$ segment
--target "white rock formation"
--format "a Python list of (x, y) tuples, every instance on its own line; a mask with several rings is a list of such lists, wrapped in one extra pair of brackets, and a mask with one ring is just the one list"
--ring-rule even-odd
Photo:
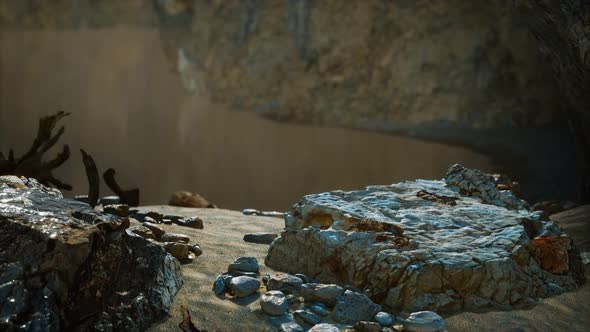
[(348, 192), (338, 191), (307, 195), (285, 215), (285, 231), (270, 246), (265, 265), (274, 269), (292, 273), (303, 273), (324, 283), (347, 284), (366, 291), (373, 300), (389, 310), (402, 310), (410, 312), (421, 310), (453, 311), (474, 309), (490, 305), (504, 307), (528, 303), (533, 298), (555, 293), (553, 285), (559, 285), (561, 290), (572, 290), (583, 277), (579, 267), (581, 261), (570, 240), (555, 223), (541, 220), (541, 214), (526, 210), (524, 202), (516, 198), (512, 192), (497, 190), (491, 176), (455, 165), (449, 169), (446, 179), (437, 181), (417, 180), (386, 186), (371, 186), (363, 190)]

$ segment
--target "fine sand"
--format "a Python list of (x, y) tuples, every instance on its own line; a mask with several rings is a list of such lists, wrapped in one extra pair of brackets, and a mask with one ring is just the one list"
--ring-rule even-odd
[[(204, 222), (204, 229), (195, 229), (173, 225), (161, 225), (169, 232), (177, 232), (189, 235), (192, 243), (199, 243), (204, 253), (189, 264), (183, 265), (184, 285), (177, 295), (173, 304), (170, 317), (152, 326), (149, 331), (180, 331), (178, 325), (182, 319), (179, 306), (186, 306), (190, 311), (193, 321), (198, 328), (210, 331), (263, 331), (269, 327), (266, 316), (261, 313), (258, 303), (259, 293), (237, 301), (217, 297), (211, 290), (212, 283), (216, 276), (226, 271), (229, 263), (239, 256), (255, 256), (261, 264), (261, 274), (272, 271), (263, 264), (269, 246), (244, 242), (243, 234), (255, 232), (280, 232), (284, 226), (282, 218), (244, 216), (241, 212), (219, 209), (197, 209), (155, 206), (148, 209), (169, 214), (200, 217)], [(461, 313), (446, 318), (448, 331), (590, 331), (590, 288), (588, 284), (578, 290), (545, 299), (530, 309), (507, 311), (491, 311), (483, 313)], [(588, 229), (587, 210), (578, 208), (575, 212), (567, 211), (561, 214), (552, 216), (576, 241), (582, 251), (590, 251), (587, 240), (590, 235)]]

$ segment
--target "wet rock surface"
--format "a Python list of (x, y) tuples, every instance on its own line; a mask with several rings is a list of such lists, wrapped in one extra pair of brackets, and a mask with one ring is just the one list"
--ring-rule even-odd
[[(533, 299), (577, 288), (584, 278), (580, 257), (568, 236), (555, 223), (542, 219), (542, 213), (529, 211), (524, 203), (510, 191), (497, 189), (493, 177), (480, 172), (453, 165), (444, 180), (436, 181), (407, 181), (388, 186), (372, 186), (362, 190), (350, 192), (337, 191), (306, 196), (285, 215), (285, 231), (271, 245), (266, 261), (266, 266), (290, 273), (304, 273), (310, 277), (325, 283), (346, 284), (365, 290), (372, 300), (389, 311), (415, 312), (421, 310), (435, 310), (441, 312), (452, 312), (488, 307), (505, 308), (529, 304)], [(304, 283), (300, 293), (307, 300), (311, 295), (305, 289), (315, 287)]]
[(151, 324), (167, 315), (175, 295), (183, 283), (179, 262), (162, 248), (128, 230), (129, 223), (127, 219), (93, 210), (88, 204), (74, 200), (64, 199), (60, 192), (40, 185), (35, 180), (22, 178), (16, 181), (0, 176), (0, 277), (1, 309), (0, 330), (32, 330), (47, 331), (70, 330), (114, 330), (137, 331), (145, 330)]

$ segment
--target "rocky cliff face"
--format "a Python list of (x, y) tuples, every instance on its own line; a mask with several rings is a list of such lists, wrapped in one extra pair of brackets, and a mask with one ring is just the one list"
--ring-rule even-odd
[(169, 59), (179, 72), (188, 90), (208, 95), (217, 102), (227, 103), (236, 108), (256, 111), (265, 116), (279, 120), (374, 129), (409, 131), (419, 126), (485, 128), (533, 126), (551, 123), (560, 112), (555, 85), (536, 48), (535, 42), (510, 2), (420, 1), (364, 1), (351, 4), (336, 0), (254, 1), (235, 2), (213, 1), (195, 1), (189, 6), (172, 10), (163, 5), (172, 1), (158, 1), (162, 36)]

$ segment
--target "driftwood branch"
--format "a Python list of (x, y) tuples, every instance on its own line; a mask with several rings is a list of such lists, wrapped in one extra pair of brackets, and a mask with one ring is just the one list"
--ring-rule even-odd
[(139, 189), (123, 190), (120, 186), (115, 179), (115, 175), (116, 173), (114, 169), (110, 168), (103, 173), (103, 178), (106, 184), (121, 200), (121, 204), (126, 204), (130, 206), (139, 206)]
[(88, 197), (88, 204), (93, 207), (95, 207), (98, 201), (100, 190), (100, 179), (99, 175), (94, 159), (89, 155), (82, 149), (80, 149), (81, 155), (82, 153), (82, 158), (86, 171), (89, 186)]
[(21, 158), (14, 158), (14, 151), (10, 148), (8, 158), (5, 158), (3, 154), (0, 154), (0, 175), (16, 175), (34, 178), (44, 185), (52, 185), (60, 189), (67, 190), (72, 190), (71, 186), (54, 177), (53, 170), (59, 167), (70, 158), (70, 151), (68, 145), (64, 145), (61, 152), (53, 159), (48, 162), (43, 162), (43, 155), (57, 143), (65, 131), (65, 129), (62, 125), (54, 136), (53, 132), (58, 122), (63, 118), (69, 115), (68, 113), (61, 111), (53, 115), (40, 118), (37, 135), (30, 148)]
[(184, 332), (205, 332), (207, 331), (200, 330), (195, 326), (191, 319), (190, 313), (186, 307), (182, 306), (181, 307), (180, 309), (183, 317), (183, 319), (179, 325), (178, 325), (180, 329)]

